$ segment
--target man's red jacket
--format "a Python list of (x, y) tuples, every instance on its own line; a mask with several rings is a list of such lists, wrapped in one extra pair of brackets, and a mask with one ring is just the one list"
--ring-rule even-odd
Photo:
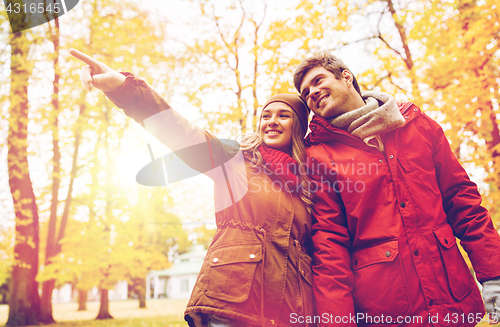
[(310, 172), (316, 188), (315, 223), (313, 227), (315, 301), (321, 325), (360, 326), (367, 324), (373, 326), (391, 324), (410, 326), (474, 326), (484, 317), (484, 307), (478, 287), (457, 246), (456, 237), (468, 254), (479, 282), (500, 276), (500, 236), (493, 226), (488, 211), (480, 205), (481, 197), (475, 184), (471, 181), (453, 153), (441, 127), (412, 103), (397, 104), (405, 119), (405, 125), (383, 136), (385, 153), (366, 145), (363, 141), (340, 129), (334, 127), (325, 119), (315, 115), (310, 125), (311, 133), (307, 138)]

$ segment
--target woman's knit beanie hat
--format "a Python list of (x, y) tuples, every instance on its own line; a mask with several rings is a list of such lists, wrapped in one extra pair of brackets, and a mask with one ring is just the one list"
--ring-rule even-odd
[(282, 102), (290, 106), (298, 116), (301, 123), (304, 131), (304, 136), (307, 131), (308, 127), (308, 119), (310, 111), (306, 104), (299, 95), (291, 94), (277, 94), (268, 99), (264, 105), (262, 111), (270, 104), (274, 102)]

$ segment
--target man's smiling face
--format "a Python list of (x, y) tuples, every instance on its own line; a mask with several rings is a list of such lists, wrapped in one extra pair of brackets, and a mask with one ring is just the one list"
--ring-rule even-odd
[(342, 79), (337, 79), (334, 74), (323, 67), (319, 66), (313, 68), (307, 72), (303, 79), (300, 89), (301, 96), (306, 102), (309, 107), (315, 114), (327, 119), (332, 118), (340, 114), (359, 108), (356, 104), (353, 108), (352, 97), (352, 92), (349, 86), (352, 85), (352, 74), (346, 70), (342, 71)]

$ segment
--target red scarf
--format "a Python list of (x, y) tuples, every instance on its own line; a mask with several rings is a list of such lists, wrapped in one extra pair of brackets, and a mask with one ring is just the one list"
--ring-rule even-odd
[(269, 147), (262, 143), (257, 149), (261, 154), (264, 162), (264, 166), (280, 177), (284, 179), (289, 188), (292, 192), (297, 190), (300, 184), (299, 173), (299, 166), (294, 158), (293, 158), (288, 154), (279, 150)]

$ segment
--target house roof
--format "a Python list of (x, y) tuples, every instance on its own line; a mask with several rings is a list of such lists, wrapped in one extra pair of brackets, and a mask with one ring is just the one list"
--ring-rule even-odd
[(175, 260), (175, 264), (189, 260), (189, 261), (193, 261), (194, 260), (203, 262), (205, 257), (207, 253), (207, 250), (196, 248), (195, 250), (179, 255)]
[(203, 262), (182, 262), (172, 266), (171, 268), (163, 270), (157, 271), (151, 271), (150, 274), (158, 276), (167, 276), (186, 275), (195, 274), (195, 275), (199, 274)]

